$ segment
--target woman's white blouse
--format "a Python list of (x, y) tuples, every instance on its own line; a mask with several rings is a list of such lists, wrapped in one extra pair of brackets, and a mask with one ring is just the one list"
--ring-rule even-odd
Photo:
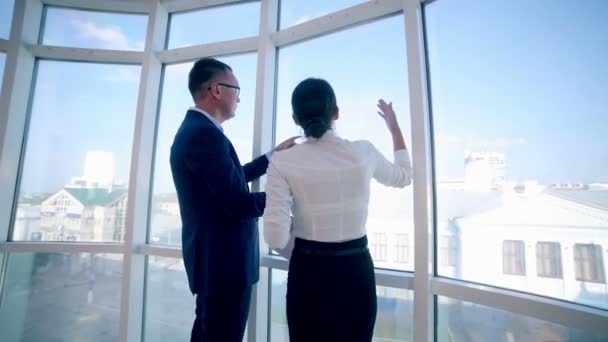
[(293, 214), (293, 232), (295, 236), (303, 239), (326, 242), (336, 242), (356, 239), (365, 235), (370, 193), (370, 182), (372, 178), (385, 185), (395, 187), (404, 187), (410, 184), (412, 179), (412, 169), (410, 159), (406, 149), (394, 151), (394, 163), (389, 162), (369, 141), (347, 141), (336, 136), (333, 131), (329, 131), (319, 139), (310, 139), (287, 150), (274, 153), (268, 167), (266, 189), (267, 199), (264, 217), (264, 237), (270, 248), (277, 249), (285, 248), (289, 241)]

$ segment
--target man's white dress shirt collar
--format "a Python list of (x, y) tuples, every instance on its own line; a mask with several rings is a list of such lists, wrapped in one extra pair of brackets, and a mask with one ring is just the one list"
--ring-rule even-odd
[(219, 130), (223, 132), (223, 129), (219, 121), (212, 116), (208, 113), (201, 109), (196, 107), (190, 107), (189, 110), (196, 111), (202, 114), (212, 121), (212, 122)]

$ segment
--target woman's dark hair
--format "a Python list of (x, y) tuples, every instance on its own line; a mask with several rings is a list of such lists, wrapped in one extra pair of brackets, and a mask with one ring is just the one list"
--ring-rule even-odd
[(320, 138), (325, 132), (331, 128), (332, 117), (338, 110), (336, 98), (335, 94), (330, 84), (326, 81), (322, 79), (308, 78), (297, 85), (293, 92), (291, 100), (294, 118), (297, 124), (302, 127), (306, 136), (310, 136), (316, 138)]

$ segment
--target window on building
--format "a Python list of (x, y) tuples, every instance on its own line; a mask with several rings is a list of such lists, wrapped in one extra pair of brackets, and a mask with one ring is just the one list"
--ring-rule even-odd
[(561, 251), (560, 244), (556, 242), (538, 242), (536, 246), (537, 264), (537, 274), (539, 277), (562, 278), (562, 272)]
[(387, 259), (387, 233), (373, 233), (372, 238), (372, 244), (371, 248), (374, 260), (383, 261)]
[(396, 234), (395, 246), (396, 254), (396, 263), (402, 263), (406, 264), (410, 262), (409, 259), (410, 248), (409, 241), (409, 234)]
[(507, 240), (503, 242), (503, 274), (520, 275), (525, 275), (526, 271), (525, 266), (525, 248), (524, 241), (518, 240)]
[(441, 262), (441, 266), (452, 266), (450, 267), (456, 266), (456, 240), (454, 236), (441, 236), (440, 243), (440, 249), (439, 254)]
[(575, 244), (574, 248), (575, 268), (575, 272), (576, 280), (588, 282), (605, 283), (605, 278), (603, 261), (602, 256), (602, 249), (600, 245), (592, 244)]

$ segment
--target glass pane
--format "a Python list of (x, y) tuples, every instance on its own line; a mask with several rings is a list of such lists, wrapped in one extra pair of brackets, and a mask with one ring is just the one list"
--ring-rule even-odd
[(0, 52), (0, 96), (2, 93), (3, 81), (5, 64), (6, 60), (6, 54)]
[(382, 342), (413, 341), (413, 324), (414, 318), (413, 314), (414, 306), (414, 292), (410, 290), (393, 288), (389, 287), (377, 286), (377, 302), (378, 308), (373, 341), (378, 342)]
[(11, 28), (13, 16), (14, 6), (14, 0), (2, 0), (0, 3), (0, 38), (9, 39), (10, 35)]
[(14, 223), (13, 240), (54, 240), (69, 241), (122, 242), (124, 233), (132, 140), (138, 92), (140, 66), (39, 61), (21, 179), (17, 211)]
[[(353, 140), (365, 139), (373, 143), (387, 159), (393, 161), (393, 144), (385, 123), (377, 114), (377, 101), (381, 98), (392, 101), (408, 147), (411, 147), (407, 74), (403, 16), (396, 16), (284, 48), (279, 50), (276, 126), (276, 142), (302, 133), (292, 120), (291, 95), (296, 85), (307, 77), (319, 77), (329, 81), (336, 94), (340, 115), (335, 128), (336, 133), (344, 139)], [(413, 218), (412, 185), (402, 189), (388, 188), (372, 180), (367, 227), (367, 234), (376, 267), (413, 270)], [(403, 255), (403, 245), (409, 246), (408, 251), (411, 257), (407, 258)], [(406, 242), (401, 234), (408, 234)]]
[[(608, 184), (607, 171), (608, 130), (608, 63), (608, 2), (597, 0), (587, 1), (584, 5), (568, 0), (544, 0), (527, 3), (516, 1), (491, 2), (463, 1), (437, 1), (425, 6), (435, 148), (436, 180), (437, 235), (453, 236), (456, 242), (456, 262), (454, 266), (437, 265), (439, 275), (535, 293), (608, 309), (608, 289), (605, 278), (608, 241)], [(560, 267), (548, 277), (538, 268), (536, 245), (540, 241), (560, 246), (553, 253), (561, 256)], [(575, 253), (576, 244), (598, 245), (603, 252), (592, 258), (578, 257)], [(503, 255), (503, 243), (510, 240), (522, 242)]]
[[(377, 313), (373, 341), (377, 342), (392, 341), (413, 341), (413, 291), (380, 286), (377, 286)], [(286, 314), (287, 271), (272, 269), (271, 328), (270, 332), (271, 336), (271, 341), (280, 342), (289, 341), (289, 335)]]
[(42, 44), (47, 45), (86, 48), (91, 48), (115, 50), (132, 50), (143, 51), (145, 46), (147, 16), (143, 15), (109, 13), (61, 8), (47, 7)]
[(8, 262), (0, 310), (0, 329), (3, 341), (118, 341), (118, 337), (121, 295), (122, 269), (122, 256), (113, 254), (63, 253), (17, 253), (8, 255)]
[(145, 342), (159, 341), (189, 341), (191, 331), (195, 316), (195, 299), (190, 292), (187, 278), (182, 259), (153, 256), (148, 256), (148, 263), (146, 283), (145, 316)]
[(587, 342), (595, 342), (606, 341), (608, 336), (601, 336), (584, 332), (584, 331), (537, 319), (481, 305), (438, 296), (437, 323), (437, 341), (464, 341), (475, 342), (498, 341), (510, 342), (515, 341), (541, 341), (564, 342), (568, 341)]
[[(188, 74), (193, 64), (193, 62), (166, 66), (164, 76), (162, 92), (156, 149), (153, 194), (151, 216), (150, 243), (154, 244), (175, 245), (181, 246), (181, 221), (175, 188), (173, 182), (169, 162), (170, 148), (178, 128), (181, 123), (188, 108), (194, 105), (188, 89)], [(227, 121), (223, 124), (224, 132), (233, 144), (241, 162), (246, 163), (250, 161), (252, 156), (253, 126), (257, 59), (257, 54), (238, 55), (219, 59), (229, 65), (238, 79), (241, 89), (239, 97), (240, 101), (235, 118)]]
[[(172, 49), (216, 42), (235, 39), (257, 36), (259, 32), (260, 1), (253, 1), (240, 4), (213, 7), (199, 10), (172, 14), (168, 39), (168, 49)], [(204, 23), (204, 27), (200, 26)]]
[(270, 309), (271, 313), (270, 332), (270, 340), (273, 342), (280, 342), (289, 341), (289, 336), (286, 313), (286, 302), (287, 280), (287, 276), (288, 272), (286, 271), (275, 269), (271, 269), (272, 274), (271, 293), (271, 298)]
[(366, 0), (332, 0), (334, 1), (316, 0), (301, 1), (295, 0), (280, 0), (280, 28), (282, 29), (302, 23), (318, 17), (350, 7), (358, 4), (366, 2)]

